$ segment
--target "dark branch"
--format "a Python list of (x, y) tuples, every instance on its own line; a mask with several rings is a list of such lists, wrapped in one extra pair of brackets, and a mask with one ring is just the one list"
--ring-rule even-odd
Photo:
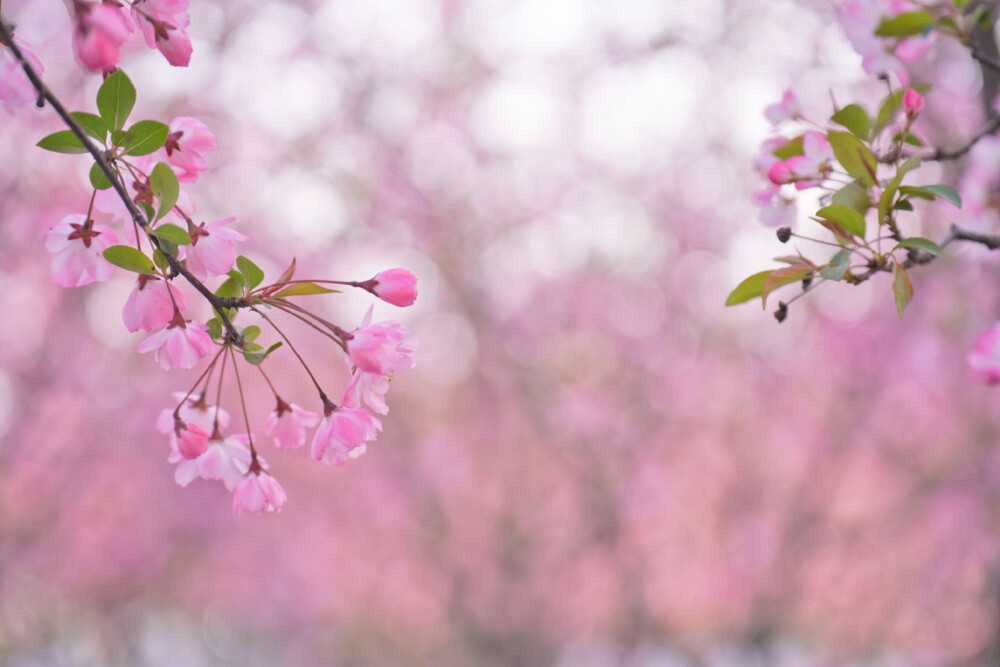
[[(148, 232), (149, 224), (145, 217), (129, 196), (125, 187), (108, 161), (104, 153), (97, 148), (83, 130), (58, 99), (41, 80), (16, 45), (4, 19), (0, 15), (0, 37), (5, 45), (9, 48), (22, 67), (27, 77), (42, 99), (48, 102), (63, 121), (92, 156), (128, 210), (134, 222)], [(151, 244), (162, 253), (174, 274), (181, 275), (200, 293), (204, 296), (215, 309), (226, 332), (225, 339), (241, 348), (245, 345), (244, 340), (227, 316), (225, 309), (229, 304), (224, 302), (199, 280), (191, 274), (179, 260), (163, 250), (155, 236), (147, 234)]]
[(965, 145), (957, 149), (949, 150), (939, 148), (930, 156), (924, 159), (931, 161), (940, 161), (957, 159), (965, 155), (982, 139), (987, 136), (991, 135), (1000, 128), (1000, 114), (991, 113), (987, 125), (973, 138)]

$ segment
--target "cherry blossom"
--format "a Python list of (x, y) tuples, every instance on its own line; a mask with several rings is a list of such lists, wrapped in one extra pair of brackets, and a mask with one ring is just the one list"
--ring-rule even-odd
[(279, 449), (296, 449), (305, 444), (306, 436), (306, 428), (314, 426), (319, 422), (319, 416), (315, 413), (305, 410), (293, 403), (289, 404), (278, 397), (276, 409), (270, 414), (266, 423), (267, 434), (273, 437), (276, 445)]
[(754, 202), (760, 207), (759, 220), (765, 225), (771, 227), (792, 227), (796, 221), (797, 211), (796, 205), (793, 199), (783, 196), (779, 185), (769, 185), (754, 194)]
[(178, 418), (175, 425), (176, 444), (177, 450), (183, 458), (188, 460), (195, 459), (202, 455), (207, 450), (208, 444), (208, 432), (201, 427), (195, 424), (188, 424), (183, 422)]
[(409, 331), (399, 322), (392, 320), (370, 324), (373, 310), (370, 308), (363, 321), (361, 328), (352, 333), (347, 342), (348, 353), (352, 362), (362, 371), (379, 375), (383, 375), (412, 368), (415, 363), (415, 354), (417, 350), (417, 341), (408, 337)]
[(314, 436), (311, 451), (313, 459), (328, 465), (338, 466), (343, 464), (350, 458), (356, 458), (365, 452), (362, 448), (366, 442), (376, 439), (377, 433), (382, 427), (381, 421), (376, 417), (364, 409), (345, 406), (338, 406), (329, 411), (320, 424)]
[[(226, 428), (230, 421), (230, 415), (226, 410), (217, 406), (208, 405), (203, 395), (189, 397), (183, 392), (173, 392), (174, 401), (182, 401), (178, 411), (180, 417), (184, 422), (197, 425), (209, 433), (213, 432), (216, 419), (220, 428)], [(175, 431), (175, 421), (174, 410), (169, 408), (161, 411), (156, 423), (156, 427), (161, 433), (170, 434), (173, 438)]]
[[(0, 48), (0, 101), (8, 113), (13, 114), (17, 107), (34, 102), (38, 99), (38, 93), (26, 77), (23, 68), (12, 56), (8, 49)], [(14, 40), (22, 54), (37, 73), (41, 74), (44, 69), (40, 60), (26, 43), (15, 35)]]
[(173, 447), (167, 462), (178, 464), (175, 470), (175, 482), (183, 487), (199, 478), (207, 480), (221, 480), (228, 490), (232, 490), (239, 480), (249, 469), (252, 456), (248, 446), (249, 438), (244, 434), (236, 434), (223, 438), (215, 436), (207, 440), (205, 450), (195, 458), (185, 457), (178, 447)]
[(142, 32), (148, 46), (159, 50), (172, 66), (188, 66), (193, 49), (190, 39), (184, 30), (189, 26), (188, 0), (138, 0), (132, 7), (132, 16)]
[(86, 216), (81, 214), (72, 214), (64, 218), (45, 233), (45, 249), (54, 254), (51, 265), (52, 274), (56, 282), (65, 287), (81, 286), (97, 281), (107, 280), (111, 275), (113, 267), (103, 257), (102, 252), (109, 247), (118, 244), (118, 236), (112, 228), (86, 222)]
[(245, 235), (224, 226), (235, 220), (234, 216), (210, 223), (203, 223), (189, 228), (193, 245), (187, 247), (186, 260), (188, 269), (199, 279), (226, 274), (234, 265), (237, 255), (234, 243), (247, 240)]
[(973, 350), (968, 354), (967, 359), (970, 375), (974, 378), (987, 384), (995, 384), (1000, 383), (1000, 321), (979, 335), (975, 342)]
[(179, 368), (186, 369), (193, 368), (200, 357), (208, 355), (214, 347), (206, 325), (198, 322), (187, 321), (175, 316), (174, 321), (166, 328), (154, 333), (141, 342), (137, 349), (141, 353), (153, 351), (155, 359), (163, 369)]
[(245, 512), (259, 514), (264, 511), (273, 512), (279, 512), (287, 499), (287, 495), (281, 485), (268, 472), (258, 469), (243, 476), (236, 484), (233, 499), (233, 508), (234, 514), (239, 515)]
[(385, 397), (390, 385), (390, 377), (386, 375), (381, 375), (374, 373), (367, 373), (355, 368), (350, 381), (344, 393), (343, 404), (352, 407), (360, 407), (362, 401), (375, 412), (384, 415), (388, 413), (388, 408)]
[(174, 167), (179, 181), (188, 183), (195, 182), (200, 172), (207, 169), (207, 162), (204, 155), (218, 147), (214, 136), (203, 123), (192, 117), (177, 117), (170, 124), (170, 133), (164, 147), (168, 157), (169, 164)]
[(382, 300), (397, 306), (404, 307), (412, 305), (417, 297), (416, 283), (418, 278), (408, 270), (396, 268), (380, 272), (370, 281), (373, 286), (371, 291)]
[(798, 117), (801, 111), (799, 103), (793, 92), (789, 89), (784, 92), (780, 102), (768, 106), (765, 110), (765, 116), (774, 127), (787, 120), (794, 119)]
[(186, 307), (186, 300), (183, 293), (171, 282), (162, 280), (157, 276), (140, 275), (123, 308), (123, 321), (127, 329), (131, 332), (142, 330), (149, 332), (161, 329), (167, 326), (173, 318), (175, 309), (183, 311)]
[(130, 38), (132, 27), (127, 15), (109, 3), (92, 3), (76, 0), (74, 5), (77, 16), (77, 21), (73, 39), (74, 53), (78, 61), (85, 67), (94, 71), (112, 71), (118, 62), (120, 46)]
[(923, 109), (925, 105), (925, 101), (923, 97), (917, 90), (910, 88), (905, 91), (902, 101), (904, 111), (908, 118), (914, 119)]

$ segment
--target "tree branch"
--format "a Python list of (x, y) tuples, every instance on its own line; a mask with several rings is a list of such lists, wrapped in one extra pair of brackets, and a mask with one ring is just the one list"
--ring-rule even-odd
[(177, 258), (166, 252), (161, 248), (157, 238), (149, 233), (149, 222), (128, 195), (127, 190), (110, 164), (106, 154), (95, 147), (87, 135), (58, 99), (42, 81), (13, 40), (13, 36), (2, 16), (0, 16), (0, 37), (5, 45), (9, 48), (22, 67), (28, 79), (40, 95), (39, 106), (43, 100), (48, 102), (76, 137), (93, 157), (119, 197), (125, 205), (133, 221), (147, 232), (147, 236), (152, 246), (161, 252), (173, 272), (184, 277), (215, 309), (226, 332), (225, 340), (241, 348), (246, 344), (242, 335), (237, 331), (225, 312), (225, 307), (237, 307), (243, 304), (224, 301), (193, 275)]

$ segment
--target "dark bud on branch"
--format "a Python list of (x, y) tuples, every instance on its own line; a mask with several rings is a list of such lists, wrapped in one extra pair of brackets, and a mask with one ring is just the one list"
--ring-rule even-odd
[(786, 243), (791, 237), (791, 229), (787, 227), (782, 227), (777, 230), (776, 233), (778, 240), (782, 243)]
[(774, 312), (774, 316), (776, 320), (780, 323), (784, 321), (787, 316), (788, 308), (787, 304), (783, 302), (779, 302), (779, 308)]

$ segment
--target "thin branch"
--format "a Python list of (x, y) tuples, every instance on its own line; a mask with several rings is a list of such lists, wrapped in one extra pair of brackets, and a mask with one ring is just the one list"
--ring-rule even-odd
[(0, 37), (21, 65), (27, 77), (42, 99), (48, 102), (71, 131), (93, 157), (126, 207), (133, 221), (146, 231), (152, 245), (162, 253), (173, 272), (182, 276), (214, 306), (226, 331), (225, 339), (241, 348), (245, 345), (244, 339), (235, 328), (224, 311), (225, 305), (208, 287), (190, 273), (187, 268), (174, 257), (162, 250), (156, 237), (149, 234), (149, 223), (129, 196), (124, 185), (109, 162), (106, 153), (98, 149), (58, 99), (41, 80), (14, 41), (13, 36), (2, 16), (0, 16)]
[(948, 150), (941, 148), (937, 149), (934, 153), (925, 159), (929, 161), (940, 161), (957, 159), (968, 153), (979, 141), (987, 136), (991, 135), (1000, 128), (1000, 114), (994, 113), (990, 115), (989, 120), (986, 126), (966, 144), (958, 149)]

